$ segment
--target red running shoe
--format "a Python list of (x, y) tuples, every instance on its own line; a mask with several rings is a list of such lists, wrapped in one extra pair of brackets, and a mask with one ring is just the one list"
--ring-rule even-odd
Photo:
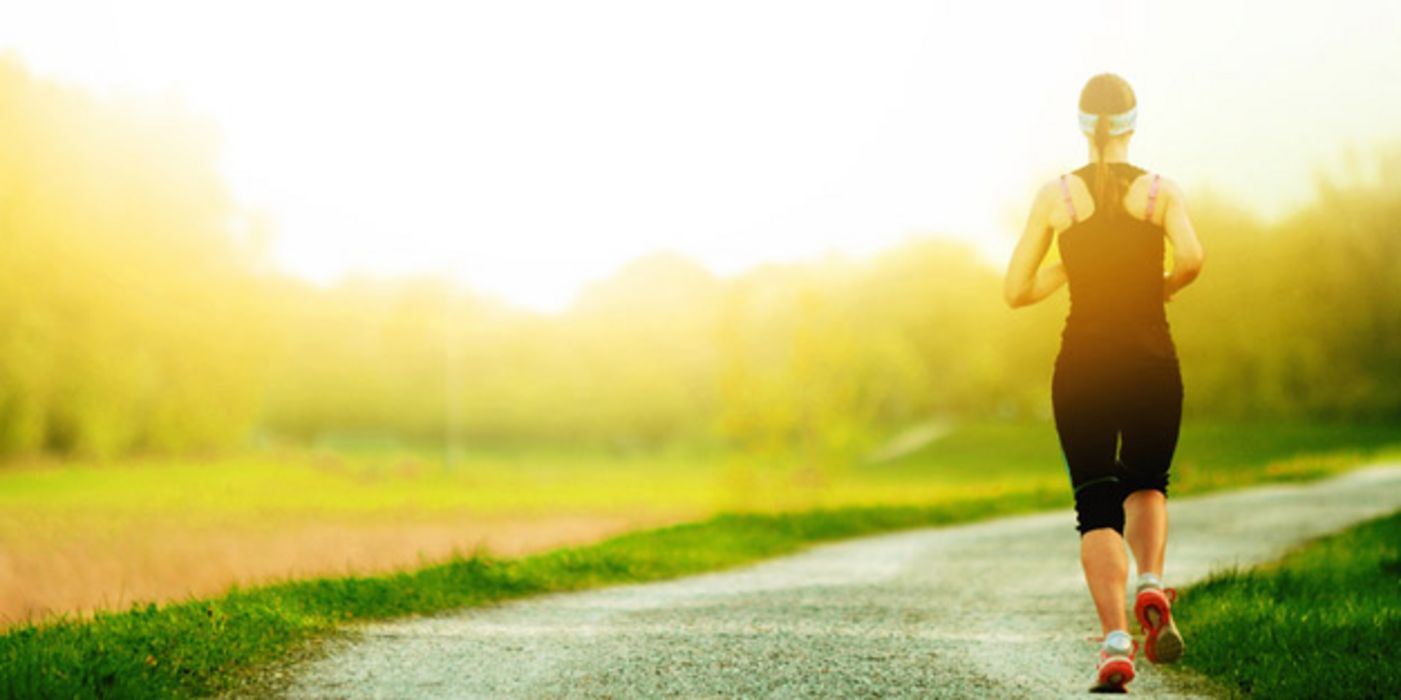
[(1131, 649), (1123, 650), (1101, 647), (1099, 654), (1099, 662), (1090, 689), (1091, 693), (1128, 693), (1126, 685), (1135, 678), (1133, 659), (1138, 647), (1137, 641), (1133, 641)]
[(1145, 634), (1144, 652), (1151, 663), (1174, 663), (1182, 657), (1185, 646), (1181, 635), (1172, 619), (1171, 604), (1176, 600), (1176, 589), (1150, 588), (1141, 589), (1137, 594), (1135, 605), (1135, 615)]

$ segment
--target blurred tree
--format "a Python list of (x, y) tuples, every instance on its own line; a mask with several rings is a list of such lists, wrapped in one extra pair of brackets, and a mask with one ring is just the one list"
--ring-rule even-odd
[(0, 441), (4, 453), (50, 450), (102, 456), (133, 450), (191, 449), (236, 444), (258, 418), (266, 380), (267, 305), (248, 253), (227, 237), (226, 224), (234, 209), (215, 167), (218, 145), (215, 130), (170, 100), (101, 100), (31, 78), (13, 58), (0, 58), (0, 231), (4, 244), (0, 264)]
[[(968, 246), (941, 238), (912, 238), (867, 261), (831, 255), (801, 263), (765, 265), (722, 279), (682, 255), (647, 255), (583, 290), (570, 310), (552, 315), (526, 312), (437, 278), (349, 278), (325, 289), (278, 274), (265, 254), (276, 229), (266, 215), (238, 211), (217, 174), (217, 132), (172, 100), (100, 99), (34, 79), (13, 58), (2, 58), (0, 70), (0, 455), (45, 451), (90, 455), (237, 447), (253, 427), (299, 439), (363, 433), (457, 447), (490, 442), (551, 441), (629, 449), (678, 441), (717, 441), (759, 452), (798, 450), (819, 474), (902, 428), (936, 418), (1048, 418), (1050, 373), (1066, 308), (1064, 291), (1045, 304), (1013, 312), (1002, 306), (1000, 267), (980, 262)], [(1265, 223), (1207, 193), (1192, 195), (1193, 215), (1207, 251), (1206, 274), (1169, 305), (1192, 417), (1401, 420), (1401, 235), (1401, 144), (1360, 155), (1340, 177), (1320, 177), (1317, 198), (1280, 222)]]

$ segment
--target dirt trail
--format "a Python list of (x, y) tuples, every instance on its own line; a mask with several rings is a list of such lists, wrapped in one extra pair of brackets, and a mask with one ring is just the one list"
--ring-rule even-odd
[[(356, 638), (332, 644), (329, 655), (299, 667), (289, 694), (294, 697), (523, 697), (1084, 697), (1093, 664), (1097, 624), (1080, 574), (1072, 513), (1056, 512), (945, 528), (917, 530), (817, 546), (795, 555), (737, 569), (664, 582), (539, 597), (446, 615), (369, 625)], [(1401, 508), (1401, 465), (1390, 465), (1306, 485), (1279, 485), (1170, 501), (1169, 585), (1182, 585), (1220, 567), (1272, 559), (1296, 543)], [(1212, 685), (1187, 674), (1164, 674), (1141, 659), (1132, 692), (1141, 697), (1214, 696)]]

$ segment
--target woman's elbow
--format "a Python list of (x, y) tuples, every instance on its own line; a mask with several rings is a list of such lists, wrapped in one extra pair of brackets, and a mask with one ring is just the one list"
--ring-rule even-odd
[(1200, 274), (1203, 264), (1204, 258), (1200, 253), (1183, 262), (1183, 275), (1188, 279), (1194, 279)]
[(1028, 304), (1027, 295), (1024, 290), (1009, 290), (1004, 290), (1004, 301), (1010, 309), (1016, 309)]
[(1204, 256), (1200, 251), (1196, 251), (1191, 254), (1178, 256), (1174, 261), (1174, 274), (1180, 279), (1188, 281), (1195, 279), (1201, 272)]

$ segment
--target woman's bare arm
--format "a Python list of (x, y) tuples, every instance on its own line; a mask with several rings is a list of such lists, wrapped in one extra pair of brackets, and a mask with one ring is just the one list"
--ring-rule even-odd
[(1173, 268), (1164, 275), (1164, 300), (1170, 300), (1175, 293), (1195, 280), (1200, 272), (1204, 258), (1204, 252), (1188, 215), (1184, 196), (1180, 188), (1174, 183), (1165, 179), (1165, 192), (1168, 196), (1164, 213), (1164, 225), (1167, 235), (1173, 246)]
[(1059, 263), (1040, 268), (1051, 243), (1053, 231), (1049, 223), (1049, 208), (1055, 200), (1054, 184), (1047, 184), (1037, 194), (1027, 224), (1011, 258), (1004, 280), (1004, 300), (1012, 309), (1036, 303), (1047, 297), (1067, 281), (1063, 265)]

